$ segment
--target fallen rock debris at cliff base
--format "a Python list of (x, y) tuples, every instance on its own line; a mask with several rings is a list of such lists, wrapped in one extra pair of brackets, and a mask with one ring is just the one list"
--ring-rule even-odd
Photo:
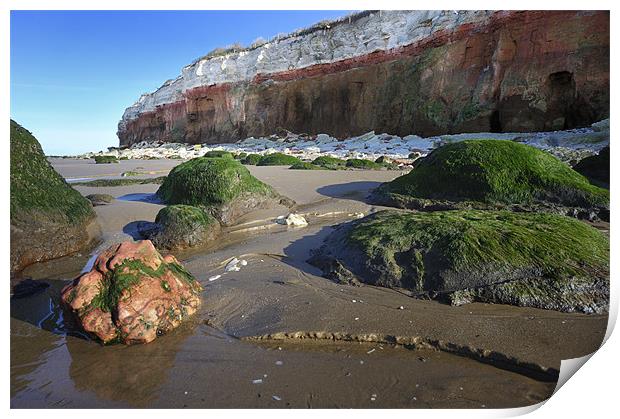
[(383, 156), (393, 159), (398, 166), (408, 165), (418, 158), (426, 155), (435, 148), (448, 143), (472, 139), (503, 139), (524, 143), (548, 151), (565, 162), (573, 163), (597, 153), (609, 144), (609, 119), (592, 124), (590, 127), (559, 131), (520, 133), (467, 133), (443, 135), (425, 138), (415, 135), (401, 137), (372, 131), (359, 136), (343, 139), (338, 139), (326, 134), (311, 135), (288, 133), (284, 136), (275, 135), (257, 138), (251, 137), (234, 143), (218, 144), (191, 144), (156, 142), (140, 142), (128, 148), (120, 149), (112, 146), (108, 151), (91, 152), (76, 156), (78, 158), (92, 158), (103, 155), (109, 155), (124, 159), (188, 159), (204, 156), (211, 151), (225, 151), (234, 154), (253, 154), (266, 155), (274, 153), (281, 153), (295, 156), (305, 161), (311, 161), (318, 157), (326, 155), (343, 159), (376, 159)]

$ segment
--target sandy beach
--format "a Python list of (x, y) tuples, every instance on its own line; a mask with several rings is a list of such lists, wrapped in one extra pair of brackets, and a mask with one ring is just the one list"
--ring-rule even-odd
[[(403, 174), (399, 171), (314, 171), (292, 170), (279, 166), (261, 167), (247, 166), (253, 175), (297, 203), (293, 210), (305, 216), (310, 225), (300, 228), (281, 226), (274, 219), (291, 211), (284, 206), (248, 213), (235, 226), (227, 227), (215, 244), (174, 254), (204, 287), (202, 306), (189, 322), (150, 345), (103, 347), (72, 332), (71, 321), (63, 315), (58, 295), (61, 288), (84, 269), (93, 255), (111, 244), (136, 237), (136, 222), (152, 221), (163, 206), (152, 199), (159, 185), (151, 184), (110, 187), (75, 186), (81, 194), (106, 193), (116, 198), (111, 204), (95, 207), (102, 240), (90, 254), (82, 253), (28, 267), (22, 275), (50, 283), (49, 289), (30, 297), (11, 299), (11, 406), (16, 407), (401, 407), (513, 407), (534, 404), (552, 395), (562, 359), (579, 357), (598, 349), (607, 327), (607, 315), (585, 315), (503, 305), (473, 303), (458, 307), (411, 298), (392, 289), (338, 284), (320, 276), (320, 270), (306, 263), (312, 249), (317, 248), (335, 225), (381, 209), (366, 202), (368, 191)], [(183, 160), (124, 160), (117, 164), (95, 165), (92, 160), (51, 159), (54, 168), (67, 179), (119, 178), (123, 172), (135, 170), (146, 172), (141, 177), (162, 176)], [(248, 261), (238, 272), (225, 272), (224, 265), (234, 257)]]

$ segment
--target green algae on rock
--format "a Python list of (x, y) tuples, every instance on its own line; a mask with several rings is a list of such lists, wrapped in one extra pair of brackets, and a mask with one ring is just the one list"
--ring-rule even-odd
[(159, 177), (140, 179), (123, 178), (121, 179), (97, 179), (89, 181), (74, 182), (70, 185), (77, 186), (100, 187), (111, 187), (131, 185), (138, 184), (162, 184), (166, 178), (166, 176), (159, 176)]
[(100, 156), (94, 156), (95, 163), (98, 164), (118, 163), (118, 159), (114, 156), (107, 155), (104, 155)]
[(489, 205), (525, 205), (543, 203), (568, 207), (599, 208), (609, 208), (609, 191), (600, 188), (589, 183), (587, 179), (548, 153), (530, 146), (510, 141), (500, 140), (468, 140), (441, 146), (424, 158), (417, 160), (411, 172), (379, 187), (373, 195), (375, 201), (397, 206), (414, 209), (421, 209), (432, 201), (457, 203), (462, 202), (477, 203)]
[(166, 249), (178, 249), (197, 246), (205, 244), (214, 239), (219, 232), (220, 228), (218, 221), (203, 209), (199, 207), (184, 205), (170, 205), (160, 210), (156, 216), (155, 223), (160, 226), (150, 239), (157, 248)]
[(262, 156), (258, 154), (248, 154), (240, 161), (244, 164), (249, 165), (257, 165), (260, 160)]
[(354, 283), (359, 281), (373, 285), (406, 290), (413, 296), (433, 298), (459, 304), (474, 301), (517, 305), (571, 312), (599, 313), (607, 311), (609, 299), (609, 241), (606, 236), (589, 225), (569, 217), (540, 213), (517, 213), (509, 211), (442, 211), (414, 213), (387, 209), (339, 227), (314, 254), (309, 262), (322, 269), (327, 278)]
[(297, 157), (281, 153), (273, 153), (271, 154), (265, 155), (261, 157), (257, 164), (259, 166), (268, 166), (287, 165), (291, 165), (302, 162)]
[(112, 195), (106, 194), (89, 194), (91, 195), (86, 195), (85, 198), (89, 200), (92, 204), (93, 206), (97, 206), (106, 205), (110, 203), (115, 199)]
[(111, 246), (98, 256), (91, 270), (81, 275), (62, 290), (62, 301), (77, 317), (83, 329), (106, 344), (118, 342), (129, 344), (150, 342), (159, 336), (179, 326), (181, 322), (196, 311), (200, 303), (201, 284), (171, 255), (161, 256), (149, 240), (134, 242), (126, 242)]
[(294, 164), (288, 169), (297, 170), (328, 170), (324, 167), (320, 166), (307, 162), (299, 162)]
[(346, 165), (347, 161), (335, 157), (327, 156), (319, 156), (312, 161), (312, 164), (316, 165), (332, 170), (344, 169)]
[(384, 166), (383, 164), (377, 163), (371, 160), (365, 159), (348, 159), (346, 162), (346, 167), (351, 168), (357, 169), (372, 170), (378, 170), (383, 168)]
[(213, 158), (218, 157), (230, 158), (234, 158), (233, 154), (229, 152), (221, 150), (212, 150), (204, 154), (204, 157), (209, 157)]
[(257, 208), (264, 208), (281, 203), (288, 206), (292, 202), (281, 196), (270, 186), (258, 180), (241, 164), (236, 160), (228, 158), (216, 158), (198, 157), (174, 167), (156, 193), (166, 204), (182, 204), (202, 207), (224, 225), (230, 225), (239, 217)]
[(45, 157), (39, 143), (31, 133), (11, 119), (10, 126), (10, 192), (11, 248), (11, 272), (16, 272), (33, 263), (60, 257), (77, 251), (86, 246), (91, 240), (86, 228), (95, 217), (91, 203), (67, 183), (62, 176), (55, 171)]

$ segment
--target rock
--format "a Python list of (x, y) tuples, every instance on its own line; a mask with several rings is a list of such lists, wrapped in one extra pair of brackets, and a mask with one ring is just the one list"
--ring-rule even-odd
[(149, 240), (133, 242), (124, 242), (110, 247), (99, 255), (90, 271), (81, 275), (63, 289), (61, 295), (63, 304), (75, 314), (84, 330), (106, 344), (117, 342), (128, 344), (149, 343), (159, 336), (174, 329), (195, 312), (200, 304), (201, 284), (172, 256), (161, 256)]
[(444, 145), (418, 161), (411, 172), (379, 187), (372, 195), (374, 202), (401, 207), (420, 209), (433, 206), (435, 202), (448, 207), (455, 202), (462, 206), (524, 205), (542, 203), (562, 206), (606, 209), (609, 205), (609, 191), (590, 184), (584, 177), (546, 152), (524, 144), (501, 140), (467, 140)]
[(95, 215), (90, 202), (74, 189), (54, 170), (45, 157), (39, 143), (33, 135), (11, 119), (10, 126), (10, 268), (12, 273), (20, 271), (25, 267), (33, 263), (61, 257), (89, 247), (96, 234), (91, 228)]
[(118, 160), (116, 156), (110, 155), (98, 155), (93, 157), (95, 161), (96, 164), (118, 163)]
[(294, 170), (324, 170), (324, 168), (311, 163), (305, 162), (298, 162), (300, 163), (296, 163), (289, 167), (289, 169)]
[(91, 194), (86, 196), (86, 200), (87, 198), (92, 204), (94, 206), (106, 205), (110, 203), (116, 199), (111, 195), (107, 194)]
[(257, 165), (261, 158), (261, 156), (257, 154), (249, 154), (244, 158), (242, 159), (242, 163), (248, 165)]
[(593, 131), (602, 132), (610, 131), (610, 119), (608, 118), (594, 123), (590, 126), (595, 130)]
[(300, 159), (296, 157), (282, 153), (273, 153), (261, 157), (256, 166), (269, 166), (288, 165), (288, 166), (296, 164), (301, 163)]
[(156, 193), (166, 204), (182, 204), (202, 207), (206, 211), (224, 225), (231, 225), (241, 216), (257, 208), (267, 208), (281, 203), (288, 206), (292, 205), (292, 201), (279, 195), (273, 188), (257, 179), (238, 161), (231, 158), (213, 158), (199, 157), (178, 165), (171, 171)]
[(594, 156), (588, 157), (578, 162), (573, 168), (576, 171), (589, 178), (592, 182), (604, 187), (609, 188), (610, 176), (610, 152), (609, 145), (601, 150), (599, 154)]
[(607, 313), (609, 300), (609, 238), (594, 228), (575, 219), (559, 215), (502, 211), (455, 211), (418, 213), (388, 210), (379, 212), (338, 227), (326, 240), (323, 246), (314, 252), (309, 262), (322, 270), (325, 276), (341, 283), (359, 281), (372, 285), (405, 290), (413, 296), (461, 304), (474, 301), (532, 307), (569, 312)]
[(293, 213), (289, 213), (286, 217), (282, 216), (277, 218), (276, 221), (279, 224), (296, 227), (306, 227), (308, 224), (306, 220), (303, 216)]
[(214, 218), (202, 208), (186, 205), (171, 205), (160, 210), (157, 215), (155, 221), (159, 227), (148, 237), (158, 249), (179, 249), (204, 245), (216, 238), (220, 230), (220, 226), (217, 220)]

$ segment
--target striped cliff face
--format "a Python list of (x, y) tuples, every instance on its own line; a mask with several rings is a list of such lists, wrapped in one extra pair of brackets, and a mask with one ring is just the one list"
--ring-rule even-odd
[(231, 142), (251, 136), (266, 136), (283, 129), (299, 133), (325, 133), (339, 137), (355, 136), (372, 130), (399, 135), (415, 134), (425, 136), (459, 132), (508, 131), (537, 131), (572, 128), (586, 125), (609, 116), (609, 13), (604, 11), (523, 11), (501, 12), (477, 11), (392, 11), (363, 13), (333, 24), (300, 32), (251, 50), (198, 60), (182, 69), (182, 74), (152, 93), (145, 95), (125, 111), (117, 132), (122, 146), (144, 141), (207, 143)]

